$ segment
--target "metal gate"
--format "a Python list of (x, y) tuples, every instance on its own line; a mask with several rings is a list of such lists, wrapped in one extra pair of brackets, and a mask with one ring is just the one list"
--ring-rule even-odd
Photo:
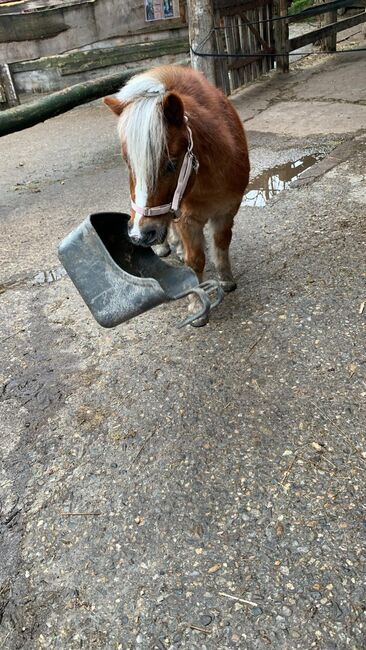
[[(216, 51), (215, 64), (216, 83), (227, 95), (248, 82), (254, 80), (275, 67), (273, 54), (275, 50), (273, 21), (271, 22), (274, 11), (274, 0), (213, 0), (214, 9), (215, 33), (213, 46)], [(246, 53), (252, 56), (245, 57)]]

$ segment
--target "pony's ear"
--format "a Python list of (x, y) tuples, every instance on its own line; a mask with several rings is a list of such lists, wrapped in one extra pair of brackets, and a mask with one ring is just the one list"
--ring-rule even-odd
[(184, 122), (184, 108), (183, 103), (181, 99), (178, 95), (173, 92), (169, 92), (163, 99), (163, 109), (164, 115), (168, 122), (176, 126), (181, 126)]
[(118, 98), (110, 96), (106, 96), (108, 97), (104, 97), (103, 102), (118, 116), (121, 114), (124, 108), (124, 103), (119, 100)]

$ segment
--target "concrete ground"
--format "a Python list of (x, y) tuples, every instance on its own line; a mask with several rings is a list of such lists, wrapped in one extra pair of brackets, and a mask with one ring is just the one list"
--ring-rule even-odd
[(94, 321), (68, 278), (62, 275), (56, 253), (57, 242), (93, 210), (128, 210), (127, 177), (120, 161), (113, 117), (100, 103), (77, 110), (0, 141), (1, 183), (0, 277), (1, 365), (1, 475), (0, 648), (5, 649), (160, 649), (360, 649), (365, 647), (365, 420), (366, 210), (365, 159), (366, 125), (365, 52), (304, 60), (288, 77), (271, 77), (236, 96), (234, 102), (246, 122), (254, 177), (263, 170), (317, 151), (326, 156), (263, 208), (243, 207), (237, 217), (231, 255), (239, 290), (225, 298), (206, 328), (177, 330), (173, 325), (186, 313), (184, 304), (165, 305), (113, 330), (102, 330)]

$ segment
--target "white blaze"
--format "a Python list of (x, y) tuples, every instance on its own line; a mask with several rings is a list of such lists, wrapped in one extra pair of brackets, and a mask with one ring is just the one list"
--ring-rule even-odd
[[(138, 207), (145, 208), (148, 197), (148, 194), (145, 186), (137, 179), (135, 189), (135, 202)], [(139, 225), (142, 217), (139, 213), (135, 212), (135, 216), (132, 229), (131, 229), (130, 234), (132, 237), (141, 238), (141, 230)]]
[[(120, 116), (118, 127), (121, 140), (126, 146), (130, 169), (136, 181), (135, 192), (135, 203), (141, 208), (146, 207), (149, 195), (155, 188), (158, 178), (162, 158), (167, 148), (165, 120), (163, 114), (162, 102), (166, 90), (164, 85), (156, 75), (150, 73), (134, 76), (121, 90), (117, 96), (126, 105)], [(143, 216), (135, 212), (134, 222), (130, 233), (133, 237), (141, 238), (141, 232), (140, 223)]]

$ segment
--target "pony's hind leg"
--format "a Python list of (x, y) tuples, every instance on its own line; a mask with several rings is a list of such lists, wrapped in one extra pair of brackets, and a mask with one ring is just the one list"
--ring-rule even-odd
[(219, 281), (221, 286), (225, 292), (229, 292), (235, 290), (237, 286), (232, 273), (229, 252), (229, 247), (232, 239), (233, 215), (227, 215), (210, 221), (211, 239), (211, 256), (217, 272)]

